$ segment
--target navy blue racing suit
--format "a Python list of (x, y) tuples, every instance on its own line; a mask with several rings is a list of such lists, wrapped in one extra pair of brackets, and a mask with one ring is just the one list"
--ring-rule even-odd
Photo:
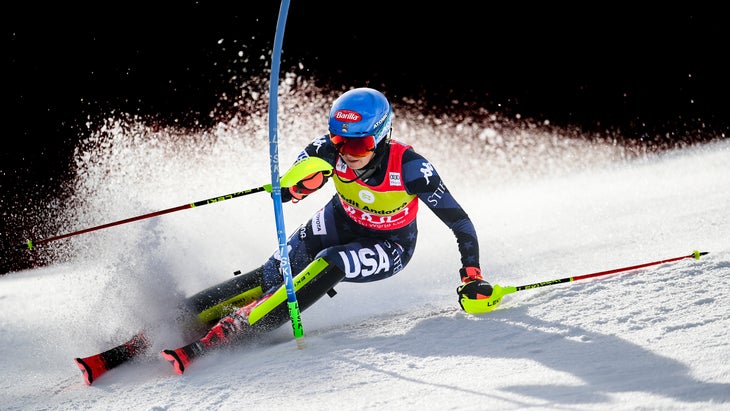
[[(415, 219), (406, 226), (392, 230), (377, 230), (364, 227), (348, 216), (339, 197), (337, 194), (309, 220), (292, 234), (287, 240), (291, 271), (294, 276), (316, 258), (323, 257), (330, 263), (339, 267), (345, 273), (344, 282), (367, 282), (385, 279), (403, 270), (413, 256), (418, 236), (417, 223)], [(430, 162), (409, 147), (402, 155), (402, 174), (403, 188), (407, 193), (416, 195), (421, 203), (426, 205), (455, 235), (463, 266), (479, 267), (479, 247), (475, 229), (469, 217), (451, 194)], [(326, 135), (313, 140), (300, 154), (297, 159), (310, 156), (318, 157), (335, 166), (339, 154)], [(280, 285), (283, 280), (280, 271), (280, 258), (278, 250), (263, 266), (264, 290)], [(374, 185), (385, 179), (385, 167), (381, 167), (364, 182)], [(386, 145), (384, 154), (372, 160), (387, 163), (391, 148)], [(282, 192), (284, 201), (291, 200), (285, 188)]]

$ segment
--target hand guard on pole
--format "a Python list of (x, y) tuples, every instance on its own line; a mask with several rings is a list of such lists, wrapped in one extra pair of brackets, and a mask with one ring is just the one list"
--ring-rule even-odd
[(479, 267), (462, 267), (460, 273), (462, 283), (456, 290), (459, 297), (459, 304), (464, 311), (471, 314), (477, 314), (489, 311), (489, 300), (492, 295), (493, 289), (491, 285), (486, 281), (484, 281)]
[(320, 172), (313, 173), (307, 176), (288, 189), (292, 202), (297, 203), (323, 186), (327, 181), (332, 172), (318, 171)]

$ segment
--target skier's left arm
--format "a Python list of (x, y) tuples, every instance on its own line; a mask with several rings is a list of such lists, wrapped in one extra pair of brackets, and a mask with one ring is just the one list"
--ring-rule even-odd
[(471, 280), (482, 280), (481, 275), (478, 239), (475, 228), (469, 216), (452, 195), (431, 163), (423, 157), (412, 150), (404, 152), (403, 163), (403, 170), (405, 185), (408, 192), (417, 195), (423, 204), (429, 207), (440, 220), (452, 231), (456, 238), (462, 265), (459, 271), (460, 279), (464, 282)]

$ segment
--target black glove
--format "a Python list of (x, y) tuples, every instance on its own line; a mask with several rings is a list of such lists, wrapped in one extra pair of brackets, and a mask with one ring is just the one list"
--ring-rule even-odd
[[(292, 193), (291, 193), (289, 188), (287, 187), (281, 187), (280, 191), (282, 200), (282, 203), (290, 202), (293, 198)], [(272, 197), (273, 199), (273, 195), (272, 193)]]
[(476, 267), (462, 267), (460, 272), (462, 283), (456, 290), (459, 297), (459, 304), (464, 311), (471, 313), (482, 312), (480, 306), (484, 303), (478, 300), (487, 300), (492, 294), (493, 288), (488, 282), (483, 280), (480, 268)]

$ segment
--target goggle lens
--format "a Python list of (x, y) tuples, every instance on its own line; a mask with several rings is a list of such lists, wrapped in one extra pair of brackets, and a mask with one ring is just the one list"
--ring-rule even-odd
[(340, 154), (347, 154), (356, 157), (364, 157), (375, 150), (375, 141), (373, 136), (360, 137), (350, 138), (331, 134), (330, 139), (334, 146), (336, 147)]

